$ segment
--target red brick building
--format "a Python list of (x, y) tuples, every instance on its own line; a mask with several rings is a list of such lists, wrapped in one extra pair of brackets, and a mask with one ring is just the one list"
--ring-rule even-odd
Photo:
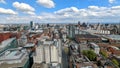
[(0, 35), (0, 43), (3, 41), (13, 37), (16, 37), (18, 39), (20, 36), (21, 38), (21, 33), (19, 32), (13, 32), (15, 33), (9, 32), (1, 32)]
[(11, 33), (0, 33), (0, 43), (3, 41), (8, 39), (11, 38)]

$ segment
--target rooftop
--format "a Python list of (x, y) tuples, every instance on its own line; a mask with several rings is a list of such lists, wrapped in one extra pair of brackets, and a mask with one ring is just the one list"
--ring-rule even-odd
[(32, 66), (32, 68), (48, 68), (48, 64), (40, 63), (42, 64), (34, 63)]
[(120, 40), (120, 35), (107, 35), (106, 37), (113, 40)]
[(9, 45), (7, 44), (9, 44), (16, 38), (12, 38), (8, 39), (4, 41), (0, 44), (0, 50), (7, 46)]
[(35, 44), (31, 43), (27, 43), (24, 47), (34, 47)]
[(99, 48), (99, 46), (98, 45), (94, 43), (89, 43), (92, 45), (93, 45), (94, 48)]
[(82, 38), (99, 38), (99, 37), (94, 35), (88, 34), (78, 34), (75, 36)]
[(13, 49), (9, 49), (11, 50), (7, 50), (0, 54), (0, 68), (4, 68), (13, 67), (20, 67), (24, 66), (24, 65), (27, 61), (28, 60), (27, 53), (26, 54), (25, 50)]

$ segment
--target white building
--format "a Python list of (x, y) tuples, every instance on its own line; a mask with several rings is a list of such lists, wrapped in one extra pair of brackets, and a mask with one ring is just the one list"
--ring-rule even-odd
[(36, 48), (36, 53), (34, 54), (37, 54), (33, 57), (34, 63), (44, 63), (42, 62), (49, 63), (58, 63), (58, 51), (56, 46), (52, 45), (40, 45), (40, 46)]
[(57, 48), (53, 45), (51, 47), (50, 45), (51, 52), (50, 50), (51, 54), (51, 62), (55, 63), (58, 62), (58, 52)]
[(96, 54), (99, 54), (100, 50), (99, 46), (98, 45), (94, 43), (90, 43), (90, 45), (93, 49)]
[(27, 36), (23, 35), (19, 38), (21, 39), (18, 39), (18, 45), (20, 45), (24, 46), (27, 42)]
[(44, 55), (43, 50), (43, 46), (42, 45), (36, 48), (36, 55), (32, 58), (34, 59), (34, 63), (40, 63), (44, 62), (44, 57), (43, 53)]
[(45, 62), (48, 63), (50, 63), (50, 47), (48, 45), (44, 45), (45, 58)]

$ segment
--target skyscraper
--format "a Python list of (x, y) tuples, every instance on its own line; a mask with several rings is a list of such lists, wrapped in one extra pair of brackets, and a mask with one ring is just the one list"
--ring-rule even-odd
[(75, 36), (75, 26), (72, 24), (70, 24), (68, 30), (69, 28), (68, 32), (69, 30), (68, 34), (69, 32), (69, 37), (72, 38), (76, 37)]
[(34, 28), (35, 25), (33, 21), (30, 21), (30, 27), (31, 29)]

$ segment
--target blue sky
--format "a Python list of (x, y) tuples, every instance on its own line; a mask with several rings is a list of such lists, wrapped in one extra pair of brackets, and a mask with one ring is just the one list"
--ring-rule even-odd
[(0, 0), (0, 23), (29, 23), (29, 21), (33, 20), (34, 22), (43, 23), (77, 23), (77, 21), (86, 22), (109, 22), (107, 23), (115, 22), (115, 23), (120, 21), (120, 0)]

